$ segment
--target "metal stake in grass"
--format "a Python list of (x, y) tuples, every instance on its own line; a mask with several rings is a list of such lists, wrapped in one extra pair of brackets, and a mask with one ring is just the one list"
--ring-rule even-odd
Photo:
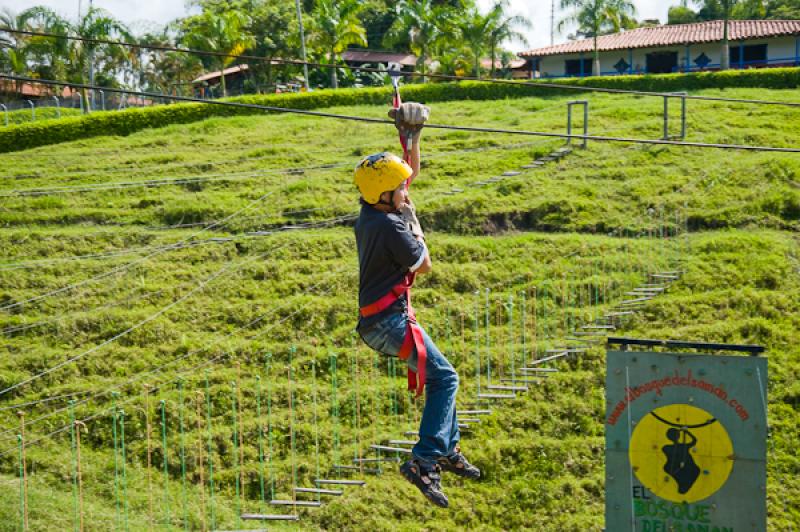
[(235, 510), (237, 517), (237, 528), (241, 528), (241, 499), (240, 494), (241, 488), (240, 484), (241, 464), (239, 457), (238, 422), (237, 389), (237, 385), (235, 381), (231, 381), (231, 409), (232, 429), (233, 457), (236, 469), (235, 490)]
[(152, 429), (150, 416), (151, 412), (150, 407), (150, 385), (144, 384), (145, 391), (144, 396), (145, 405), (144, 409), (145, 415), (145, 430), (146, 442), (147, 464), (147, 470), (146, 474), (147, 480), (148, 502), (148, 521), (149, 529), (152, 530), (154, 521), (153, 513), (153, 509), (152, 470), (152, 456), (151, 433)]
[(475, 347), (475, 358), (476, 364), (475, 379), (477, 390), (477, 396), (481, 395), (481, 376), (480, 353), (481, 348), (480, 343), (479, 325), (480, 319), (480, 293), (477, 289), (475, 292), (475, 317), (474, 321)]
[(268, 438), (268, 462), (270, 493), (270, 500), (275, 500), (275, 482), (273, 464), (273, 428), (271, 411), (272, 399), (271, 376), (271, 367), (272, 353), (267, 353), (265, 357), (265, 373), (267, 385), (267, 416)]
[(293, 507), (293, 511), (295, 514), (297, 510), (296, 499), (296, 492), (294, 488), (297, 484), (296, 451), (295, 426), (294, 389), (292, 369), (292, 363), (293, 355), (295, 351), (295, 347), (290, 347), (288, 372), (289, 395), (289, 400), (290, 412), (289, 423), (291, 447), (292, 481), (292, 487), (291, 492)]
[(527, 358), (526, 333), (527, 324), (526, 321), (526, 290), (524, 289), (520, 291), (520, 309), (521, 343), (521, 360), (524, 364)]
[(25, 479), (24, 440), (22, 435), (18, 433), (18, 442), (19, 452), (18, 461), (20, 486), (19, 491), (20, 519), (20, 525), (22, 532), (28, 531), (27, 516), (26, 494)]
[(339, 453), (340, 437), (338, 395), (337, 357), (335, 353), (329, 352), (329, 372), (331, 376), (331, 403), (332, 433), (333, 447), (332, 451), (333, 455), (333, 464), (339, 464)]
[(181, 470), (182, 492), (183, 518), (184, 529), (188, 531), (188, 507), (187, 484), (186, 478), (185, 439), (184, 414), (183, 380), (179, 379), (177, 384), (179, 395), (179, 420), (180, 442), (180, 454)]
[(213, 454), (213, 444), (212, 439), (213, 435), (212, 428), (212, 406), (210, 392), (209, 374), (206, 370), (205, 377), (206, 420), (207, 441), (208, 449), (209, 479), (209, 492), (210, 514), (210, 526), (211, 530), (216, 529), (216, 524), (214, 500), (214, 490), (215, 492), (214, 481)]
[(204, 400), (202, 391), (197, 391), (195, 405), (196, 412), (197, 442), (197, 454), (196, 469), (198, 473), (198, 482), (200, 490), (200, 531), (205, 532), (206, 528), (206, 515), (205, 490), (203, 473), (204, 469), (203, 458), (203, 450), (204, 446), (202, 426), (202, 409)]
[(487, 363), (486, 361), (487, 369), (487, 386), (491, 385), (491, 358), (490, 335), (490, 289), (486, 287), (485, 292), (485, 331)]
[(259, 478), (259, 485), (261, 504), (261, 510), (264, 514), (266, 510), (265, 483), (265, 468), (264, 461), (263, 430), (261, 406), (261, 375), (255, 375), (256, 408), (258, 433)]
[(168, 455), (167, 438), (166, 415), (166, 400), (160, 400), (161, 419), (162, 439), (163, 467), (164, 489), (164, 498), (163, 502), (165, 514), (165, 524), (169, 527), (171, 520), (169, 498), (169, 492)]
[(77, 467), (76, 444), (76, 425), (74, 409), (75, 401), (70, 399), (69, 403), (70, 427), (70, 437), (72, 461), (72, 479), (71, 479), (73, 498), (73, 512), (74, 530), (78, 532), (82, 531), (79, 515), (79, 504), (77, 484)]
[(509, 294), (508, 299), (508, 313), (509, 335), (509, 350), (511, 370), (511, 374), (512, 380), (516, 378), (515, 354), (514, 345), (515, 334), (513, 312), (514, 305), (513, 294)]
[(121, 456), (121, 470), (122, 488), (123, 510), (123, 520), (124, 530), (128, 531), (128, 503), (127, 492), (126, 455), (125, 430), (125, 411), (120, 408), (118, 417), (120, 432)]
[(121, 518), (120, 501), (119, 488), (119, 474), (118, 451), (117, 424), (118, 424), (117, 417), (118, 413), (117, 408), (117, 399), (119, 395), (117, 392), (112, 392), (112, 426), (113, 448), (114, 476), (114, 495), (116, 511), (116, 528), (119, 529)]

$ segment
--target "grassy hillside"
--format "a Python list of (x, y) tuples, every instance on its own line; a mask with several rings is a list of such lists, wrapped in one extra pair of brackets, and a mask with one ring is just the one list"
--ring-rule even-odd
[[(396, 135), (387, 127), (294, 116), (216, 118), (119, 137), (96, 138), (0, 156), (0, 242), (5, 252), (0, 267), (1, 390), (63, 362), (64, 366), (0, 397), (0, 530), (18, 529), (17, 410), (25, 410), (27, 440), (44, 439), (27, 448), (31, 530), (66, 529), (73, 521), (72, 463), (68, 431), (45, 437), (70, 423), (65, 398), (20, 408), (11, 406), (75, 393), (77, 418), (91, 418), (81, 439), (85, 515), (90, 529), (147, 529), (151, 516), (160, 530), (183, 528), (184, 504), (191, 528), (209, 525), (211, 501), (200, 485), (200, 469), (207, 487), (209, 444), (214, 458), (214, 515), (219, 529), (257, 527), (236, 522), (238, 511), (261, 511), (259, 428), (271, 427), (273, 452), (265, 452), (265, 498), (290, 496), (294, 463), (299, 485), (311, 486), (315, 476), (337, 477), (329, 468), (367, 454), (370, 444), (400, 438), (413, 427), (419, 410), (405, 396), (402, 364), (394, 370), (353, 338), (357, 262), (348, 217), (358, 211), (350, 171), (360, 155), (396, 148)], [(561, 145), (558, 141), (428, 130), (423, 137), (424, 167), (413, 191), (436, 265), (415, 291), (419, 317), (457, 365), (461, 379), (460, 408), (476, 405), (476, 361), (487, 386), (486, 325), (488, 313), (492, 382), (563, 342), (567, 331), (609, 309), (652, 271), (686, 269), (679, 283), (623, 322), (619, 335), (765, 344), (771, 379), (769, 411), (773, 436), (768, 485), (770, 529), (785, 530), (800, 520), (800, 460), (797, 456), (800, 296), (800, 252), (796, 235), (800, 218), (800, 156), (593, 143), (556, 162), (477, 187), (475, 183), (519, 167)], [(319, 509), (304, 510), (299, 528), (600, 530), (603, 522), (604, 349), (598, 342), (584, 353), (551, 365), (558, 370), (509, 403), (492, 405), (493, 413), (464, 436), (463, 449), (487, 474), (477, 485), (446, 478), (451, 510), (432, 510), (387, 462), (383, 475), (365, 475), (367, 487), (352, 489)], [(794, 146), (800, 130), (798, 109), (690, 102), (689, 140)], [(435, 104), (436, 123), (563, 132), (567, 97)], [(603, 95), (591, 97), (590, 133), (659, 138), (662, 100)], [(125, 410), (125, 484), (115, 481), (113, 403)], [(795, 91), (725, 90), (727, 96), (793, 100)], [(343, 113), (382, 117), (386, 108), (365, 106), (332, 109)], [(167, 479), (162, 450), (160, 400), (166, 401)], [(237, 456), (243, 457), (243, 502), (237, 502)], [(338, 386), (334, 395), (330, 355), (336, 355)], [(188, 473), (183, 495), (181, 443)]]

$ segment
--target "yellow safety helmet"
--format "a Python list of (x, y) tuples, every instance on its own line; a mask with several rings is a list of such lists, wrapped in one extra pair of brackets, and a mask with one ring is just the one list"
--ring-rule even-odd
[(383, 152), (365, 157), (356, 167), (354, 173), (354, 181), (365, 201), (370, 204), (378, 203), (383, 192), (392, 191), (396, 189), (412, 175), (412, 169), (408, 164), (397, 156), (387, 152)]

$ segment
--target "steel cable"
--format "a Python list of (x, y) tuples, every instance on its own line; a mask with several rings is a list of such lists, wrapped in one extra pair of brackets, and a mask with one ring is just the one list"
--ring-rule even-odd
[[(491, 128), (434, 124), (426, 124), (425, 128), (457, 131), (489, 133), (569, 139), (636, 144), (690, 147), (710, 149), (741, 150), (765, 152), (800, 153), (800, 148), (785, 148), (781, 147), (698, 142), (589, 135), (571, 134)], [(375, 118), (279, 107), (228, 101), (208, 100), (197, 98), (167, 95), (148, 92), (140, 92), (59, 81), (47, 80), (0, 74), (0, 79), (4, 79), (93, 90), (102, 90), (146, 97), (157, 97), (177, 101), (244, 109), (250, 109), (304, 115), (318, 117), (395, 126), (394, 121)]]
[[(675, 97), (676, 93), (633, 90), (574, 85), (563, 83), (552, 83), (536, 81), (522, 81), (488, 78), (477, 76), (463, 76), (429, 73), (396, 71), (380, 68), (340, 65), (274, 58), (270, 59), (258, 56), (241, 54), (231, 54), (170, 46), (141, 44), (103, 39), (98, 39), (16, 29), (0, 26), (0, 32), (73, 40), (98, 44), (105, 44), (140, 49), (185, 53), (213, 57), (264, 62), (278, 64), (332, 69), (339, 68), (363, 72), (412, 77), (439, 79), (451, 81), (471, 81), (527, 87), (537, 87), (553, 89), (653, 97)], [(800, 107), (800, 102), (795, 102), (689, 95), (684, 96), (690, 100), (778, 106)], [(168, 98), (168, 95), (153, 93), (153, 97)], [(122, 91), (131, 94), (139, 94), (132, 91)], [(99, 87), (103, 90), (110, 90), (106, 87)]]

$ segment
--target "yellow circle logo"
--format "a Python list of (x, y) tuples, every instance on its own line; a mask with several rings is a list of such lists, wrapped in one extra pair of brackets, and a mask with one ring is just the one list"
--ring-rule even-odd
[(629, 459), (634, 472), (639, 480), (647, 489), (660, 498), (677, 503), (692, 503), (709, 497), (721, 488), (727, 480), (733, 467), (733, 447), (729, 436), (723, 425), (705, 410), (686, 404), (673, 404), (654, 409), (642, 418), (633, 432), (629, 446)]

